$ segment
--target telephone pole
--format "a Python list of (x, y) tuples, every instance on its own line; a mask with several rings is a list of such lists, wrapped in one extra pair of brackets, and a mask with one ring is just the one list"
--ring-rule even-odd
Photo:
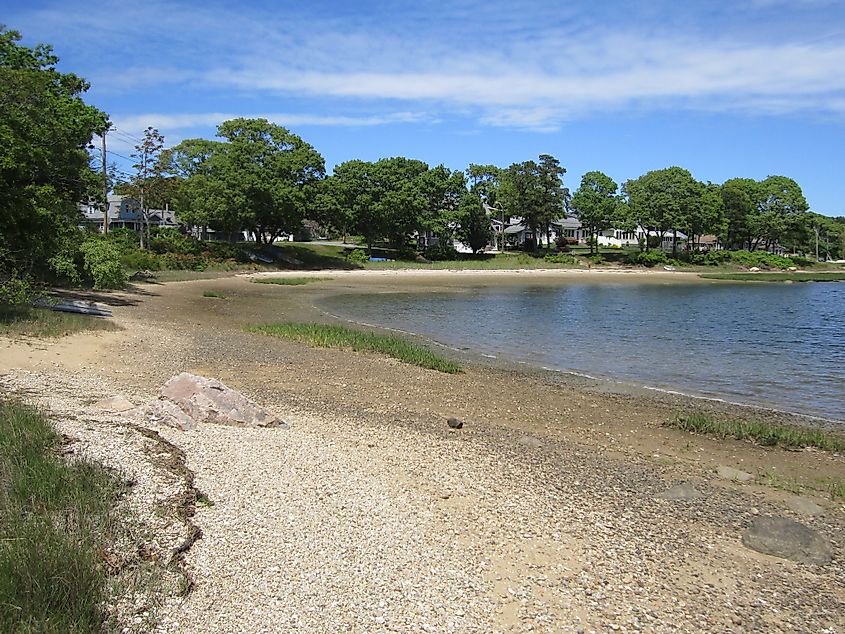
[(108, 125), (104, 130), (102, 136), (102, 170), (103, 184), (104, 206), (103, 229), (103, 233), (104, 235), (108, 234), (109, 226), (109, 213), (108, 190), (107, 158), (106, 141), (106, 135), (110, 127)]

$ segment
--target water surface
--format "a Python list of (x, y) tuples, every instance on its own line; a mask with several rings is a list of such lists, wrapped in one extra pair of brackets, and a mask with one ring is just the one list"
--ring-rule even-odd
[(769, 284), (689, 284), (571, 283), (559, 286), (526, 286), (470, 289), (452, 293), (399, 293), (338, 296), (323, 305), (335, 314), (358, 321), (422, 334), (446, 345), (562, 371), (570, 371), (646, 386), (845, 421), (845, 283)]

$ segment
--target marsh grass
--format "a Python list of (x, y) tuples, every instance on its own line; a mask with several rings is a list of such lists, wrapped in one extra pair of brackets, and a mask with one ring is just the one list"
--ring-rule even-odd
[(374, 352), (387, 355), (403, 362), (451, 374), (462, 372), (458, 364), (436, 355), (426, 348), (394, 335), (387, 335), (348, 328), (343, 326), (286, 322), (286, 323), (252, 326), (250, 331), (296, 341), (301, 341), (317, 347), (350, 349), (355, 351)]
[(737, 281), (768, 282), (824, 282), (845, 281), (845, 272), (743, 272), (738, 273), (706, 273), (700, 274), (700, 278), (707, 279)]
[(760, 421), (722, 420), (701, 414), (678, 415), (665, 425), (684, 431), (714, 436), (718, 438), (733, 438), (741, 440), (751, 440), (765, 446), (772, 446), (776, 445), (793, 448), (813, 447), (824, 450), (840, 452), (845, 451), (845, 436), (823, 430), (774, 424)]
[(112, 508), (119, 493), (119, 481), (99, 466), (82, 460), (66, 463), (58, 455), (62, 440), (48, 421), (36, 410), (15, 401), (0, 401), (0, 632), (99, 632), (107, 617), (102, 607), (108, 590), (101, 554), (108, 543), (114, 521)]
[(209, 290), (203, 292), (202, 296), (206, 298), (226, 299), (226, 295), (218, 291), (213, 291)]
[(321, 277), (261, 277), (259, 278), (253, 278), (253, 282), (263, 284), (268, 284), (290, 286), (297, 286), (322, 281), (328, 281), (333, 278)]
[(25, 336), (41, 338), (56, 338), (80, 332), (97, 330), (108, 331), (120, 330), (120, 327), (108, 319), (94, 316), (55, 311), (44, 308), (28, 307), (0, 307), (0, 335), (13, 336)]

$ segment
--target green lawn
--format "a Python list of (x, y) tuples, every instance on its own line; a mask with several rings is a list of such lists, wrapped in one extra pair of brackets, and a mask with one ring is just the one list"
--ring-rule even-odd
[(725, 273), (703, 273), (699, 276), (706, 279), (740, 281), (763, 282), (824, 282), (845, 281), (845, 271), (840, 272), (747, 272)]

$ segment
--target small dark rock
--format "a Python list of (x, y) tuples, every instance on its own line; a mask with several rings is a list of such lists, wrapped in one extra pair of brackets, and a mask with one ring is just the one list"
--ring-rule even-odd
[(462, 429), (464, 422), (454, 417), (449, 417), (447, 421), (448, 426), (453, 429)]

